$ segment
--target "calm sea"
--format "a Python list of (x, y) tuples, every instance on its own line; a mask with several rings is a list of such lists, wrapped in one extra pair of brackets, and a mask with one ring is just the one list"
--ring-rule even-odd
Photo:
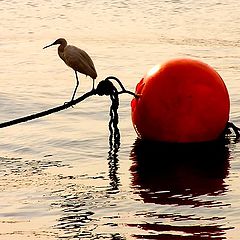
[[(130, 102), (133, 97), (121, 94), (119, 112), (120, 147), (113, 148), (108, 127), (110, 102), (109, 97), (92, 96), (76, 106), (40, 119), (6, 128), (0, 130), (0, 240), (87, 239), (185, 239), (189, 240), (208, 239), (239, 239), (240, 221), (240, 144), (233, 141), (229, 144), (204, 148), (174, 148), (167, 146), (158, 146), (158, 150), (138, 141), (131, 122)], [(74, 0), (70, 1), (56, 0), (0, 0), (0, 53), (0, 122), (9, 120), (44, 110), (62, 104), (70, 99), (75, 83), (74, 72), (59, 59), (56, 47), (41, 49), (60, 37), (66, 38), (70, 44), (75, 45), (87, 51), (94, 61), (98, 74), (98, 82), (110, 75), (118, 77), (127, 89), (134, 91), (136, 85), (147, 71), (154, 65), (176, 57), (187, 57), (196, 58), (209, 64), (216, 69), (225, 81), (231, 100), (231, 120), (240, 127), (240, 62), (239, 58), (240, 32), (240, 2), (236, 0), (227, 1), (219, 0), (206, 1), (184, 0), (130, 0), (120, 1), (90, 0)], [(78, 96), (91, 89), (92, 82), (90, 78), (81, 75)], [(157, 159), (159, 164), (155, 166), (151, 160)]]

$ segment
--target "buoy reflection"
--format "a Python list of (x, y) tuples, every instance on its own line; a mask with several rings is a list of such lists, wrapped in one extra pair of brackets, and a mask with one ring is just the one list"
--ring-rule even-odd
[[(201, 238), (208, 239), (214, 237), (219, 237), (216, 239), (224, 239), (225, 230), (232, 228), (224, 224), (225, 215), (213, 216), (211, 214), (212, 209), (220, 209), (223, 207), (228, 207), (226, 203), (219, 201), (219, 196), (228, 191), (228, 187), (223, 180), (227, 177), (229, 170), (229, 148), (221, 141), (212, 143), (192, 144), (167, 144), (143, 141), (138, 139), (135, 143), (131, 153), (132, 165), (131, 169), (132, 179), (132, 184), (136, 192), (141, 198), (145, 204), (151, 203), (160, 205), (158, 209), (162, 209), (166, 212), (143, 213), (141, 217), (154, 219), (154, 222), (148, 222), (128, 225), (146, 231), (146, 235), (134, 235), (138, 239), (180, 239), (185, 239), (203, 239)], [(204, 211), (203, 216), (200, 209)], [(166, 211), (171, 209), (169, 213)], [(173, 209), (177, 209), (175, 213)]]

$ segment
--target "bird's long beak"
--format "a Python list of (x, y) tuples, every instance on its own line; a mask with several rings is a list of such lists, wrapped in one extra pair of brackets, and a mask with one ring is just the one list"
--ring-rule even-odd
[(54, 45), (54, 43), (51, 44), (44, 47), (42, 48), (44, 49)]

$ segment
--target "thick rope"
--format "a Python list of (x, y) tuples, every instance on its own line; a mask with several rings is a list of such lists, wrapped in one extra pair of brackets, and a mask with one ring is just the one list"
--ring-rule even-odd
[[(58, 112), (71, 107), (83, 101), (89, 97), (95, 95), (109, 95), (111, 100), (112, 100), (112, 104), (110, 108), (110, 119), (109, 123), (110, 137), (109, 142), (114, 145), (110, 145), (111, 149), (118, 149), (120, 144), (120, 133), (118, 127), (117, 128), (118, 122), (118, 115), (117, 110), (119, 105), (119, 101), (118, 96), (120, 94), (126, 93), (138, 98), (139, 96), (132, 92), (125, 89), (125, 88), (119, 79), (113, 76), (109, 76), (104, 80), (100, 81), (96, 89), (94, 89), (84, 94), (76, 99), (59, 106), (40, 112), (29, 115), (1, 123), (0, 124), (0, 128), (4, 128), (7, 127), (32, 120)], [(233, 123), (228, 121), (224, 132), (224, 136), (228, 136), (233, 131), (237, 140), (240, 138), (240, 128)], [(112, 80), (116, 81), (120, 87), (122, 91), (117, 91), (117, 89), (112, 82)]]
[(238, 140), (240, 137), (240, 128), (235, 125), (234, 123), (230, 122), (228, 122), (225, 129), (224, 134), (225, 136), (231, 134), (231, 129), (232, 129), (235, 135), (235, 140)]
[(3, 128), (7, 127), (21, 123), (25, 122), (42, 117), (68, 108), (73, 106), (89, 97), (90, 96), (94, 95), (96, 93), (93, 91), (92, 91), (85, 93), (85, 94), (78, 98), (73, 101), (66, 103), (63, 105), (52, 108), (45, 111), (44, 111), (26, 116), (18, 118), (18, 119), (11, 120), (6, 122), (0, 123), (0, 128)]
[(115, 89), (114, 91), (117, 91), (113, 84), (112, 85), (111, 79), (116, 80), (119, 84), (122, 90), (116, 93), (119, 94), (126, 93), (137, 97), (134, 93), (129, 91), (125, 89), (119, 79), (110, 76), (100, 82), (99, 83), (96, 89), (90, 91), (84, 94), (78, 98), (69, 102), (63, 104), (63, 105), (52, 108), (47, 110), (22, 117), (12, 120), (1, 123), (0, 124), (0, 128), (4, 128), (7, 127), (21, 123), (36, 119), (41, 117), (46, 116), (59, 111), (72, 107), (77, 104), (83, 101), (87, 98), (94, 95), (101, 95), (99, 96), (106, 95), (110, 95), (113, 91), (113, 86)]
[(119, 101), (118, 94), (117, 90), (113, 88), (113, 91), (111, 95), (110, 93), (110, 98), (112, 102), (112, 103), (110, 107), (110, 114), (109, 129), (110, 133), (109, 140), (108, 164), (109, 166), (109, 176), (110, 180), (111, 190), (118, 191), (119, 189), (120, 180), (117, 173), (118, 169), (118, 152), (120, 145), (120, 132), (118, 126), (119, 119), (118, 116), (118, 112), (117, 112), (119, 105)]

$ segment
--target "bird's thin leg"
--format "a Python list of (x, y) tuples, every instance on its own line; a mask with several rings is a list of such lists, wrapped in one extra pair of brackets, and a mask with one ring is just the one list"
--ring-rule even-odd
[(94, 90), (95, 86), (95, 79), (93, 79), (93, 83), (92, 90)]
[(79, 86), (79, 82), (78, 78), (77, 71), (75, 71), (76, 81), (77, 81), (76, 86), (73, 93), (71, 101), (73, 101), (78, 87)]

